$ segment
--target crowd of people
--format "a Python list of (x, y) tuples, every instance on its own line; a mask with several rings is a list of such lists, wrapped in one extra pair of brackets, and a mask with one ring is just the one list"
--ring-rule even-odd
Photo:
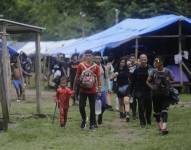
[[(92, 52), (91, 50), (87, 50), (82, 54), (73, 54), (70, 60), (66, 59), (63, 54), (59, 54), (57, 58), (50, 61), (49, 70), (53, 77), (52, 80), (55, 84), (56, 94), (56, 103), (60, 112), (60, 126), (65, 127), (66, 125), (69, 106), (69, 100), (73, 99), (73, 105), (79, 105), (79, 110), (81, 117), (81, 129), (87, 129), (86, 101), (89, 100), (90, 115), (89, 120), (89, 129), (93, 131), (104, 122), (104, 113), (106, 110), (119, 112), (119, 118), (129, 123), (131, 119), (138, 120), (141, 128), (150, 128), (151, 125), (152, 111), (155, 118), (157, 126), (161, 134), (168, 134), (167, 124), (168, 118), (168, 109), (170, 105), (178, 102), (178, 93), (173, 87), (173, 76), (170, 70), (164, 67), (164, 60), (160, 57), (156, 57), (153, 64), (148, 64), (148, 58), (146, 54), (141, 54), (137, 60), (134, 54), (121, 57), (120, 60), (102, 56), (100, 52)], [(17, 101), (21, 101), (23, 92), (23, 82), (26, 84), (30, 84), (28, 78), (30, 78), (32, 69), (32, 62), (30, 58), (23, 54), (21, 54), (11, 61), (12, 77), (13, 84), (17, 93)], [(97, 116), (95, 112), (95, 104), (97, 100), (101, 100), (101, 112)], [(115, 107), (112, 107), (112, 102), (115, 98)]]
[[(53, 65), (53, 71), (57, 76), (56, 80), (57, 86), (57, 101), (60, 112), (60, 123), (61, 127), (66, 127), (67, 115), (70, 96), (73, 100), (73, 105), (78, 104), (81, 117), (81, 129), (87, 129), (86, 103), (87, 99), (89, 100), (90, 115), (89, 124), (89, 129), (94, 132), (96, 128), (103, 123), (104, 119), (103, 115), (106, 110), (114, 111), (115, 110), (119, 112), (119, 118), (123, 119), (127, 122), (130, 122), (130, 119), (139, 119), (140, 127), (143, 128), (150, 128), (152, 112), (154, 112), (154, 115), (158, 129), (162, 135), (168, 134), (167, 124), (168, 118), (168, 109), (170, 105), (178, 102), (170, 96), (175, 91), (172, 85), (173, 81), (173, 76), (170, 70), (164, 67), (164, 60), (160, 57), (156, 57), (152, 65), (148, 64), (148, 59), (146, 54), (141, 54), (137, 60), (133, 54), (129, 56), (124, 56), (117, 61), (104, 57), (102, 57), (100, 52), (93, 52), (90, 50), (86, 50), (82, 55), (74, 54), (71, 58), (70, 63), (62, 65), (59, 63)], [(101, 100), (101, 112), (97, 117), (95, 113), (95, 106), (96, 100)], [(116, 107), (112, 108), (112, 99), (116, 96)], [(67, 85), (69, 81), (70, 85)]]

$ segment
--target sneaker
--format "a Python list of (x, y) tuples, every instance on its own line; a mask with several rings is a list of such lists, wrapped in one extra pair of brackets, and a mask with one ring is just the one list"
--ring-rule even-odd
[(85, 129), (86, 127), (86, 123), (82, 121), (81, 125), (81, 129)]
[(161, 132), (162, 135), (166, 135), (170, 132), (166, 129), (162, 129)]
[(18, 99), (19, 100), (15, 100), (19, 103), (22, 101)]
[(140, 125), (141, 128), (145, 128), (147, 126), (143, 124)]
[(130, 118), (128, 117), (126, 117), (126, 122), (129, 122), (130, 120)]
[(92, 125), (89, 127), (90, 131), (96, 131), (95, 127), (93, 126), (95, 125)]
[(126, 122), (129, 122), (130, 121), (130, 117), (128, 112), (125, 113)]

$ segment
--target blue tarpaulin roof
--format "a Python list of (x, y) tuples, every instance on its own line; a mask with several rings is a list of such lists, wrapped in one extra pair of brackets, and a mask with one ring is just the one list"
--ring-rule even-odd
[(94, 51), (102, 51), (106, 48), (115, 48), (141, 35), (142, 35), (156, 31), (162, 29), (179, 21), (180, 20), (184, 21), (189, 24), (191, 24), (191, 19), (188, 18), (183, 16), (171, 15), (160, 15), (162, 16), (151, 17), (153, 18), (141, 19), (126, 19), (115, 25), (106, 30), (91, 36), (78, 40), (70, 45), (61, 48), (56, 50), (54, 50), (50, 53), (54, 54), (59, 53), (71, 54), (77, 51), (77, 52), (81, 53), (86, 50), (88, 49), (92, 49)]
[[(7, 47), (9, 51), (10, 56), (13, 56), (18, 54), (16, 51), (16, 49), (10, 46), (7, 46)], [(2, 53), (2, 43), (0, 41), (0, 53)]]

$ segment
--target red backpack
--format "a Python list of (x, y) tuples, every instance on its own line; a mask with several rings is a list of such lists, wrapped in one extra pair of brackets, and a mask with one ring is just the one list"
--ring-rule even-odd
[(96, 82), (96, 76), (92, 69), (96, 67), (96, 64), (93, 65), (88, 68), (82, 63), (80, 64), (86, 69), (84, 70), (83, 70), (80, 76), (80, 86), (84, 88), (88, 88), (88, 89), (93, 87)]

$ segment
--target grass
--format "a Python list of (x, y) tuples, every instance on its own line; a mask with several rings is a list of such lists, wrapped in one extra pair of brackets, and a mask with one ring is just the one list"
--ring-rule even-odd
[[(118, 113), (114, 111), (106, 111), (104, 115), (104, 124), (95, 132), (85, 131), (81, 131), (79, 127), (80, 125), (80, 115), (77, 106), (71, 106), (69, 110), (69, 116), (67, 127), (63, 129), (59, 127), (58, 119), (54, 124), (51, 124), (51, 115), (54, 108), (53, 95), (51, 91), (42, 93), (42, 113), (46, 114), (48, 118), (40, 119), (36, 119), (31, 115), (35, 114), (36, 106), (34, 99), (33, 93), (28, 93), (29, 95), (27, 101), (19, 103), (12, 101), (10, 116), (12, 122), (9, 126), (9, 130), (4, 133), (0, 133), (0, 150), (11, 150), (15, 149), (22, 150), (88, 150), (125, 150), (190, 150), (191, 144), (191, 116), (190, 118), (191, 111), (191, 107), (175, 106), (171, 107), (169, 111), (169, 124), (170, 134), (166, 136), (160, 136), (155, 127), (154, 120), (151, 129), (142, 129), (139, 127), (138, 120), (134, 121), (132, 119), (130, 123), (123, 122), (118, 119)], [(185, 102), (191, 102), (191, 95), (181, 95), (182, 101)]]

